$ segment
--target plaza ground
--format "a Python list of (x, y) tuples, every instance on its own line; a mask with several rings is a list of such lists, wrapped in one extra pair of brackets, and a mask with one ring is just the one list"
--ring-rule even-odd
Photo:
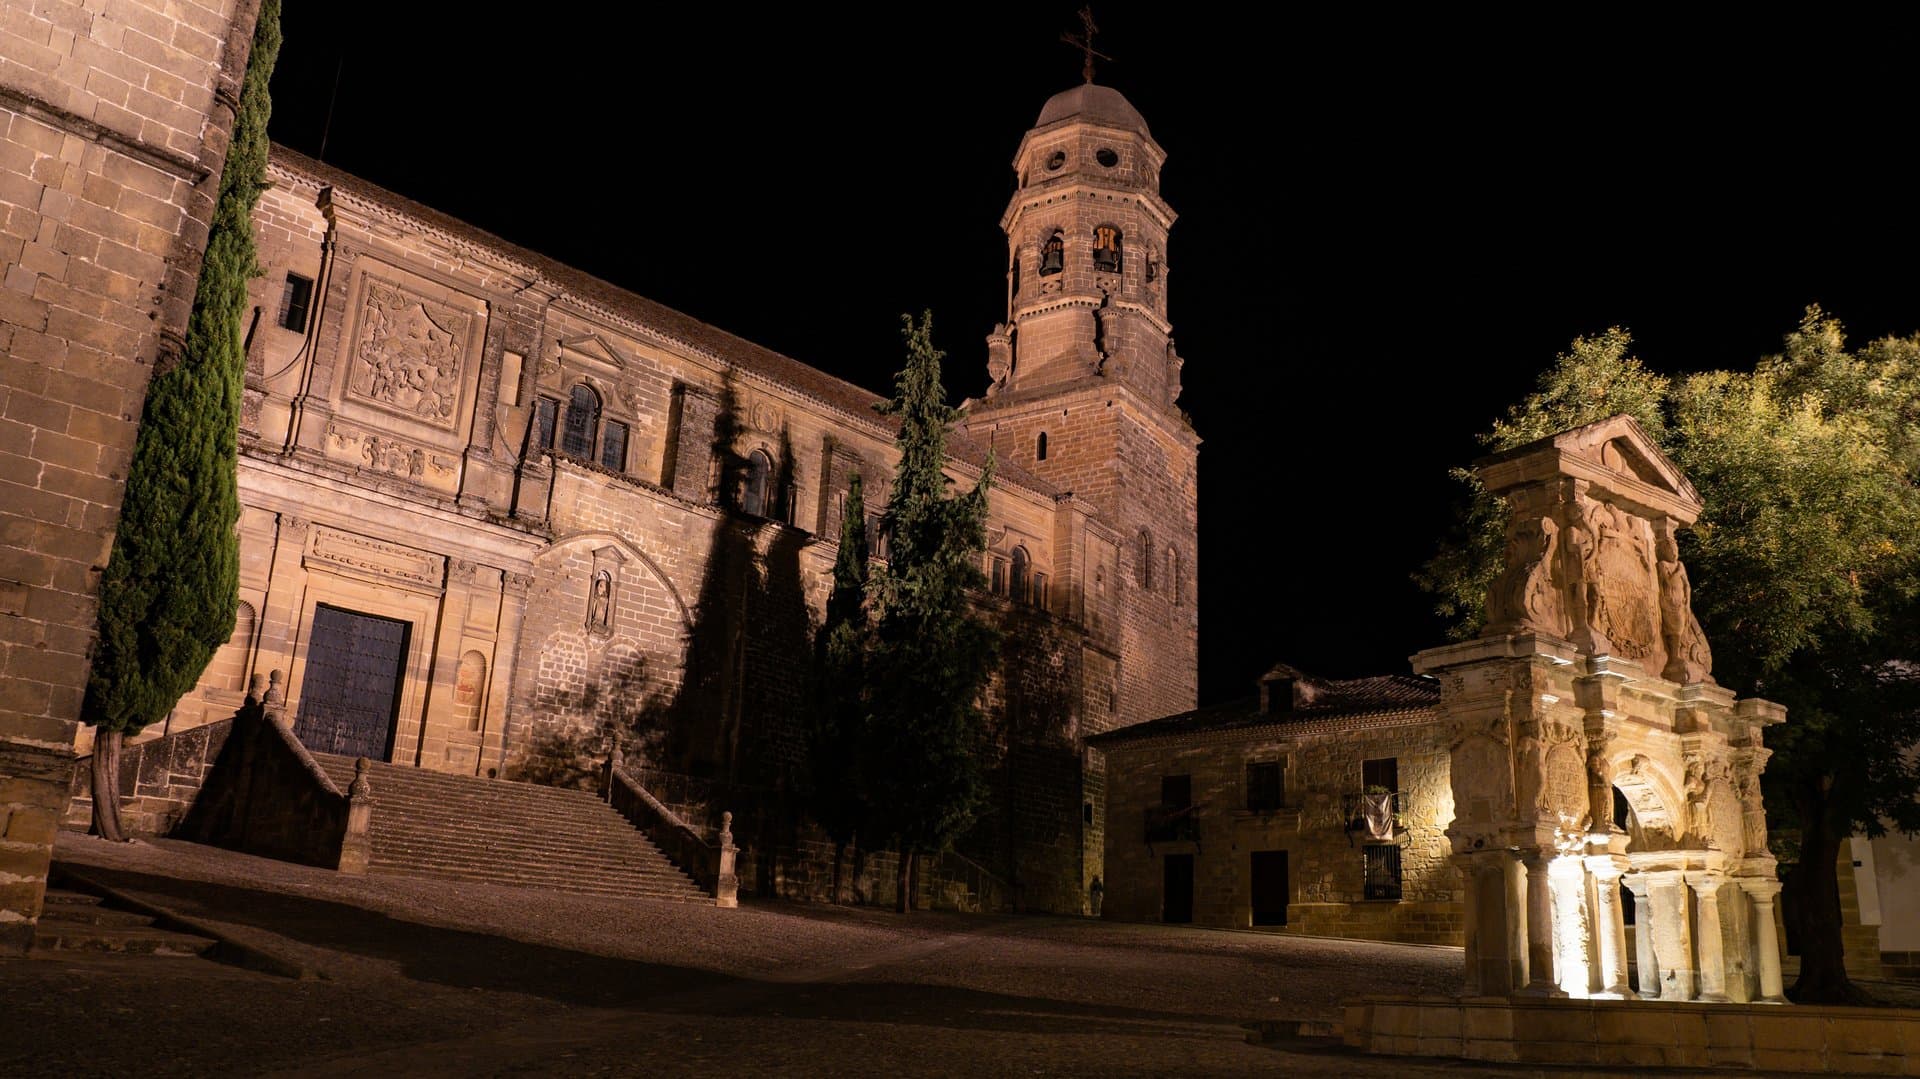
[(103, 957), (0, 960), (0, 1075), (23, 1076), (268, 1074), (327, 1075), (828, 1075), (1388, 1075), (1539, 1074), (1453, 1062), (1360, 1057), (1316, 1039), (1248, 1043), (1249, 1025), (1280, 1020), (1338, 1021), (1340, 1000), (1366, 993), (1444, 992), (1458, 982), (1459, 950), (1043, 917), (916, 914), (750, 901), (739, 910), (397, 878), (356, 878), (168, 840), (120, 846), (63, 834), (57, 859), (114, 888), (199, 921), (308, 975), (294, 979), (200, 959)]

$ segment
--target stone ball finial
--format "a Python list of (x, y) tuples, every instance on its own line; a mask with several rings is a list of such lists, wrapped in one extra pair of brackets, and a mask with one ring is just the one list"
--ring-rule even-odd
[(268, 676), (269, 686), (262, 702), (270, 706), (284, 703), (284, 692), (282, 686), (283, 672), (278, 669), (273, 669)]
[(350, 785), (348, 791), (349, 797), (353, 799), (362, 799), (370, 794), (369, 774), (371, 762), (369, 758), (362, 756), (355, 761), (355, 776)]
[(260, 672), (256, 670), (250, 675), (246, 698), (247, 702), (256, 704), (261, 701), (265, 689), (266, 677)]

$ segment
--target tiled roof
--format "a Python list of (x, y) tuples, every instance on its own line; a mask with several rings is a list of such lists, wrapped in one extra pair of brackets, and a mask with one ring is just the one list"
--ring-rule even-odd
[[(272, 163), (322, 186), (329, 186), (465, 242), (491, 250), (511, 260), (524, 264), (564, 294), (606, 309), (733, 366), (814, 399), (864, 421), (889, 437), (898, 429), (895, 419), (874, 413), (872, 406), (883, 398), (863, 388), (521, 246), (327, 164), (277, 144), (272, 147)], [(996, 461), (997, 480), (1051, 497), (1061, 491), (1009, 461)], [(950, 456), (978, 468), (984, 465), (987, 451), (984, 446), (956, 431), (948, 439)]]
[(1089, 743), (1108, 744), (1139, 739), (1173, 737), (1259, 727), (1323, 726), (1332, 721), (1431, 711), (1439, 703), (1439, 685), (1431, 679), (1405, 675), (1384, 675), (1345, 680), (1311, 680), (1319, 695), (1307, 706), (1261, 713), (1258, 696), (1206, 707), (1090, 736)]

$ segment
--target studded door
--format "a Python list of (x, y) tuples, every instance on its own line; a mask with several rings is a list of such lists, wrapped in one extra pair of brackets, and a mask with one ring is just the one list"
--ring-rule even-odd
[(294, 730), (301, 742), (313, 751), (384, 760), (390, 756), (410, 623), (323, 605), (316, 607)]

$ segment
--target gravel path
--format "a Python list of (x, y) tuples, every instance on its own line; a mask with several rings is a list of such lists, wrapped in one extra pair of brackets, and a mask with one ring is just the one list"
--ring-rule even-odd
[(893, 913), (795, 904), (745, 904), (740, 910), (386, 877), (356, 878), (169, 840), (120, 846), (63, 834), (56, 857), (117, 889), (214, 925), (234, 938), (307, 967), (318, 977), (296, 981), (199, 960), (134, 958), (0, 960), (0, 1075), (717, 1075), (1223, 1075), (1394, 1076), (1532, 1074), (1449, 1062), (1360, 1057), (1313, 1041), (1248, 1045), (1246, 1023), (1283, 1019), (1338, 1019), (1340, 1000), (1368, 993), (1444, 992), (1458, 980), (1459, 951), (1059, 918)]

